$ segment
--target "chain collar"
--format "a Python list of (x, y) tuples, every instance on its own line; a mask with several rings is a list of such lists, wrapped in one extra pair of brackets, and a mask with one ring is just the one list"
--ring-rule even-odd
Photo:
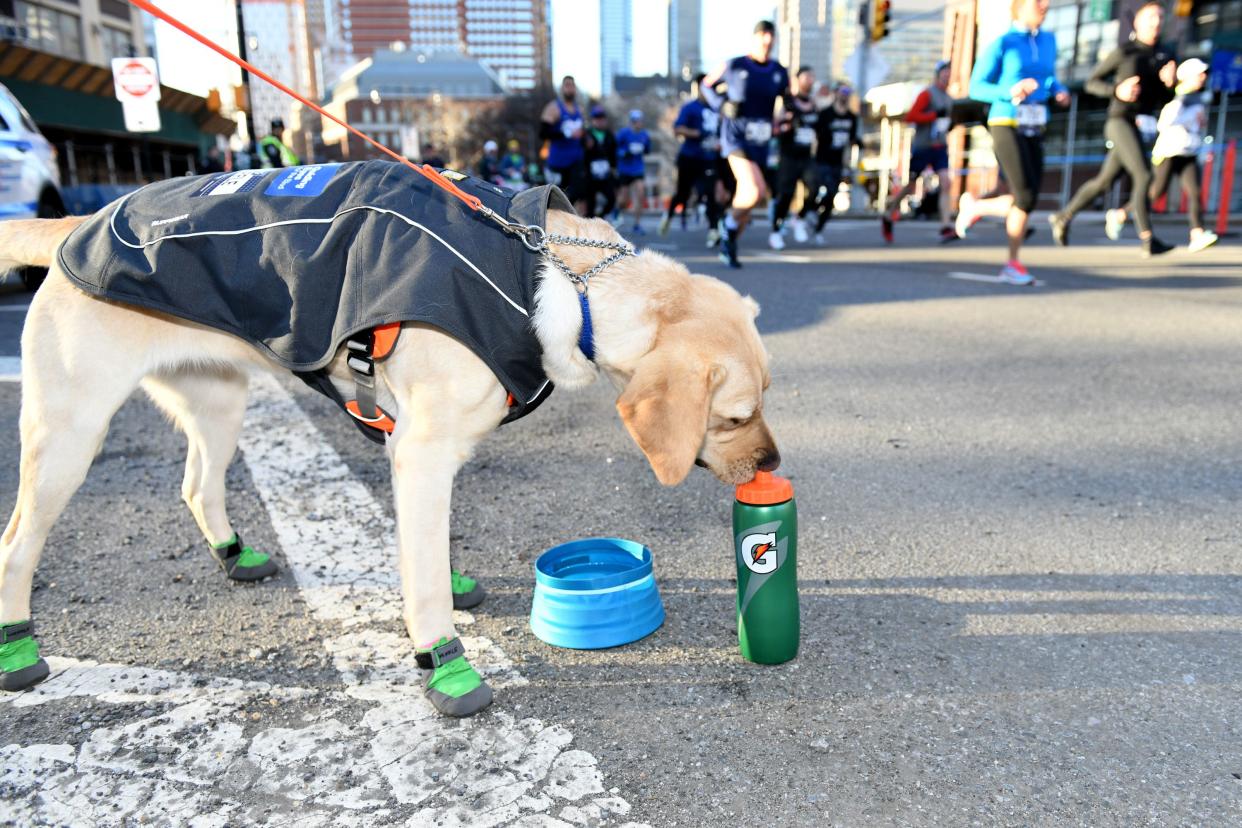
[[(590, 279), (612, 264), (628, 256), (636, 255), (635, 247), (627, 242), (613, 242), (549, 233), (542, 227), (512, 222), (484, 206), (481, 211), (488, 218), (500, 225), (504, 231), (518, 237), (528, 249), (544, 256), (577, 287), (580, 293), (586, 293)], [(615, 251), (581, 274), (573, 271), (551, 248), (552, 243), (573, 246)]]

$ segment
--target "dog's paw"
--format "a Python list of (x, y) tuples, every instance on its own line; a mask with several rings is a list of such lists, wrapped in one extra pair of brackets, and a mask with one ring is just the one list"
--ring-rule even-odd
[(479, 684), (471, 690), (459, 696), (455, 696), (427, 687), (426, 696), (433, 706), (440, 714), (456, 718), (462, 718), (472, 716), (490, 705), (493, 700), (493, 692), (490, 686), (484, 681), (480, 680)]

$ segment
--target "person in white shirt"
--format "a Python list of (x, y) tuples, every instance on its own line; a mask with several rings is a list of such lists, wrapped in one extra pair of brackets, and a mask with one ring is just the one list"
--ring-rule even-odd
[[(1201, 174), (1198, 158), (1206, 128), (1207, 113), (1202, 91), (1206, 84), (1208, 65), (1200, 59), (1189, 59), (1177, 68), (1176, 98), (1163, 107), (1158, 120), (1158, 136), (1152, 152), (1155, 171), (1149, 192), (1150, 201), (1154, 201), (1165, 195), (1174, 176), (1179, 176), (1183, 192), (1187, 198), (1190, 229), (1189, 249), (1195, 253), (1218, 242), (1217, 235), (1204, 229), (1200, 191)], [(1106, 232), (1110, 239), (1119, 239), (1130, 209), (1128, 205), (1109, 211), (1106, 218)]]

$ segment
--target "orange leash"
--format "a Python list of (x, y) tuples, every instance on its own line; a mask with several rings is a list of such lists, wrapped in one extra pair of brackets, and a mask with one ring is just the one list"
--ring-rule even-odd
[(129, 0), (132, 4), (160, 19), (216, 52), (335, 123), (341, 126), (377, 149), (421, 174), (468, 205), (472, 210), (489, 212), (478, 198), (467, 194), (429, 165), (418, 165), (373, 139), (304, 97), (256, 67), (170, 15), (147, 0)]

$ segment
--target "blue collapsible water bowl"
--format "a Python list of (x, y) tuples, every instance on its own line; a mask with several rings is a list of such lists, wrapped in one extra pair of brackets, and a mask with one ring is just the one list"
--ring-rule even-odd
[(574, 649), (601, 649), (634, 642), (652, 633), (662, 625), (665, 615), (653, 574), (652, 551), (637, 542), (616, 538), (590, 538), (558, 545), (544, 552), (535, 563), (535, 585), (530, 620), (533, 633), (547, 644)]

